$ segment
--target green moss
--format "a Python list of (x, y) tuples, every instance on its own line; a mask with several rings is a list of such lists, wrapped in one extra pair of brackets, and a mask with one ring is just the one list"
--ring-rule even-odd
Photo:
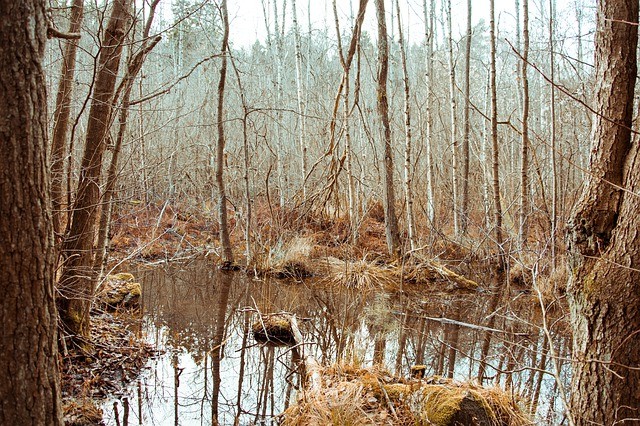
[(108, 280), (118, 280), (127, 282), (131, 282), (135, 279), (133, 275), (130, 273), (122, 272), (124, 273), (120, 273), (107, 276)]

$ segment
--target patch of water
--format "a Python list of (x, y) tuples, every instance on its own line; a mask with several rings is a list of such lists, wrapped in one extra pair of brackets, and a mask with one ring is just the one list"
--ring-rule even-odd
[[(533, 301), (524, 294), (516, 295), (510, 303), (493, 304), (491, 295), (473, 294), (427, 294), (415, 290), (411, 296), (378, 292), (330, 289), (312, 283), (290, 283), (274, 280), (258, 280), (241, 273), (230, 274), (217, 271), (209, 264), (196, 262), (142, 271), (138, 275), (143, 285), (144, 336), (163, 353), (148, 362), (138, 381), (128, 387), (126, 394), (110, 399), (103, 407), (105, 424), (186, 425), (242, 425), (275, 424), (280, 413), (293, 401), (299, 384), (290, 348), (258, 346), (250, 334), (251, 324), (258, 319), (256, 312), (269, 313), (285, 311), (297, 314), (305, 339), (304, 352), (315, 356), (323, 365), (339, 361), (365, 366), (380, 362), (395, 374), (408, 376), (411, 365), (424, 364), (428, 375), (448, 376), (458, 380), (477, 380), (482, 373), (484, 383), (511, 389), (514, 395), (522, 395), (538, 424), (561, 424), (563, 410), (556, 380), (550, 373), (558, 365), (561, 381), (569, 381), (569, 364), (562, 357), (551, 363), (546, 337), (538, 325), (541, 319)], [(552, 342), (557, 353), (566, 354), (570, 343), (564, 333), (552, 331)]]

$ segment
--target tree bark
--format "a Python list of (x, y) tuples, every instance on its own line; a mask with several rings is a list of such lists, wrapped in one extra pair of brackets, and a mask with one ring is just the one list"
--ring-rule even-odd
[(522, 60), (520, 64), (520, 68), (522, 85), (522, 125), (521, 148), (521, 169), (520, 173), (521, 181), (521, 196), (519, 231), (519, 239), (520, 249), (526, 246), (528, 234), (528, 219), (530, 207), (529, 199), (530, 195), (529, 170), (529, 109), (530, 105), (529, 92), (528, 67), (529, 45), (529, 13), (528, 0), (523, 0), (522, 8), (523, 18), (523, 47)]
[[(51, 151), (51, 188), (54, 231), (57, 236), (62, 234), (64, 217), (63, 210), (65, 196), (63, 188), (64, 176), (64, 164), (65, 160), (71, 107), (71, 100), (74, 80), (78, 39), (67, 39), (65, 44), (61, 74), (58, 89), (54, 114), (54, 122)], [(69, 33), (79, 33), (83, 18), (84, 0), (74, 0), (71, 9)]]
[(0, 319), (3, 329), (0, 342), (0, 425), (61, 425), (60, 383), (58, 366), (56, 312), (54, 297), (54, 245), (46, 151), (47, 129), (47, 106), (44, 73), (41, 64), (43, 59), (47, 24), (44, 0), (26, 0), (19, 2), (2, 0), (0, 4), (0, 15), (4, 21), (0, 28), (0, 37), (5, 45), (0, 50), (0, 118), (0, 224), (0, 274), (2, 278), (0, 289)]
[(85, 146), (76, 198), (73, 208), (69, 232), (63, 244), (63, 263), (59, 286), (58, 306), (62, 322), (67, 332), (74, 336), (89, 337), (90, 325), (89, 311), (94, 291), (96, 274), (94, 268), (94, 241), (96, 234), (98, 211), (100, 200), (100, 178), (104, 152), (106, 148), (116, 79), (120, 62), (123, 42), (130, 16), (131, 0), (115, 0), (100, 50), (92, 103), (89, 114)]
[(455, 63), (453, 53), (452, 17), (451, 4), (451, 0), (447, 0), (446, 7), (447, 39), (449, 74), (450, 110), (450, 139), (452, 155), (451, 169), (452, 183), (452, 207), (454, 231), (454, 235), (458, 237), (460, 233), (459, 204), (458, 200), (459, 196), (458, 167), (459, 161), (458, 157), (459, 153), (457, 134), (457, 114), (456, 91)]
[(498, 147), (497, 108), (496, 66), (496, 47), (495, 24), (495, 0), (490, 0), (490, 70), (491, 126), (492, 156), (492, 183), (494, 207), (494, 215), (495, 237), (496, 243), (498, 250), (498, 266), (501, 271), (503, 269), (505, 260), (503, 243), (504, 243), (502, 224), (503, 219), (501, 201), (499, 171), (499, 151)]
[(594, 103), (598, 113), (593, 120), (590, 171), (582, 196), (569, 221), (569, 248), (572, 255), (572, 274), (569, 284), (569, 298), (574, 338), (573, 347), (574, 367), (571, 406), (576, 425), (599, 424), (633, 424), (640, 416), (640, 347), (637, 343), (640, 326), (640, 270), (640, 242), (638, 238), (640, 201), (637, 195), (640, 190), (640, 156), (637, 142), (632, 145), (631, 131), (634, 94), (637, 70), (638, 16), (638, 0), (601, 0), (598, 4), (595, 50), (596, 90)]
[(463, 110), (463, 129), (462, 152), (462, 194), (460, 218), (460, 229), (463, 235), (467, 233), (469, 218), (469, 185), (470, 163), (470, 156), (469, 152), (470, 136), (470, 76), (472, 32), (472, 0), (467, 0), (467, 21), (465, 47), (465, 64), (464, 87), (464, 94), (465, 102)]
[(377, 16), (378, 38), (377, 109), (381, 121), (384, 146), (384, 201), (385, 227), (387, 246), (389, 254), (393, 256), (399, 254), (400, 248), (400, 239), (396, 212), (395, 211), (395, 192), (393, 183), (393, 157), (387, 93), (388, 63), (388, 52), (387, 33), (384, 0), (376, 0), (375, 3)]
[(433, 79), (433, 55), (434, 35), (435, 29), (434, 20), (435, 0), (430, 0), (429, 12), (427, 6), (427, 1), (423, 0), (423, 8), (425, 27), (426, 60), (425, 67), (425, 82), (427, 94), (426, 107), (426, 142), (425, 147), (426, 155), (426, 181), (427, 203), (426, 209), (428, 218), (432, 226), (435, 222), (436, 212), (435, 208), (436, 204), (434, 188), (435, 177), (433, 159), (434, 134), (433, 129), (433, 95), (432, 91)]
[(229, 267), (233, 264), (234, 260), (229, 234), (228, 226), (226, 193), (223, 176), (224, 168), (224, 151), (226, 143), (224, 129), (224, 97), (226, 81), (227, 63), (227, 56), (229, 52), (229, 23), (226, 0), (222, 0), (221, 5), (221, 10), (223, 26), (223, 35), (221, 52), (222, 60), (218, 85), (217, 120), (217, 127), (218, 135), (216, 149), (216, 161), (215, 178), (218, 191), (219, 234), (222, 247), (222, 267)]
[(416, 236), (413, 203), (413, 195), (412, 180), (413, 176), (412, 157), (412, 131), (410, 102), (411, 104), (409, 75), (407, 67), (406, 51), (402, 27), (399, 2), (396, 2), (398, 31), (399, 37), (399, 45), (403, 75), (404, 97), (404, 116), (405, 138), (404, 161), (404, 178), (403, 182), (404, 186), (407, 218), (407, 231), (411, 251), (417, 248)]

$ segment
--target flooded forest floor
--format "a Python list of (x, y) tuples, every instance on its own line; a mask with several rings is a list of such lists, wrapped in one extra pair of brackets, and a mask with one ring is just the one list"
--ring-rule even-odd
[[(501, 302), (518, 304), (514, 311), (537, 311), (539, 320), (549, 312), (565, 312), (564, 291), (565, 273), (562, 269), (548, 274), (548, 262), (535, 254), (512, 256), (506, 271), (497, 271), (497, 259), (492, 248), (474, 241), (487, 240), (480, 235), (467, 237), (464, 242), (455, 242), (436, 232), (422, 238), (423, 245), (400, 259), (392, 259), (387, 255), (382, 205), (373, 203), (361, 221), (354, 241), (348, 220), (264, 205), (257, 209), (251, 232), (251, 259), (247, 262), (244, 224), (231, 215), (231, 237), (237, 264), (249, 275), (275, 278), (295, 282), (311, 277), (316, 285), (366, 291), (422, 295), (431, 293), (448, 294), (501, 294)], [(103, 416), (98, 401), (109, 395), (120, 392), (136, 377), (155, 350), (144, 339), (139, 308), (140, 286), (127, 271), (143, 266), (152, 267), (196, 258), (205, 259), (213, 265), (219, 263), (218, 228), (214, 213), (177, 204), (147, 205), (129, 203), (121, 205), (116, 212), (111, 233), (111, 247), (107, 279), (103, 280), (92, 315), (92, 354), (80, 353), (71, 349), (63, 355), (63, 389), (67, 424), (97, 424)], [(384, 415), (398, 416), (393, 411)], [(569, 333), (565, 326), (561, 333)]]

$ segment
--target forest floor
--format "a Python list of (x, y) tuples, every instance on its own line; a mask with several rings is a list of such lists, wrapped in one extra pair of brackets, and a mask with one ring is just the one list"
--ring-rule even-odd
[(63, 406), (65, 424), (78, 426), (102, 424), (103, 413), (100, 407), (108, 396), (122, 392), (131, 381), (138, 377), (147, 360), (154, 355), (154, 349), (145, 342), (141, 330), (141, 317), (139, 307), (140, 285), (134, 282), (131, 274), (120, 274), (108, 277), (98, 294), (97, 301), (91, 314), (92, 322), (90, 349), (69, 348), (62, 358), (62, 384)]

